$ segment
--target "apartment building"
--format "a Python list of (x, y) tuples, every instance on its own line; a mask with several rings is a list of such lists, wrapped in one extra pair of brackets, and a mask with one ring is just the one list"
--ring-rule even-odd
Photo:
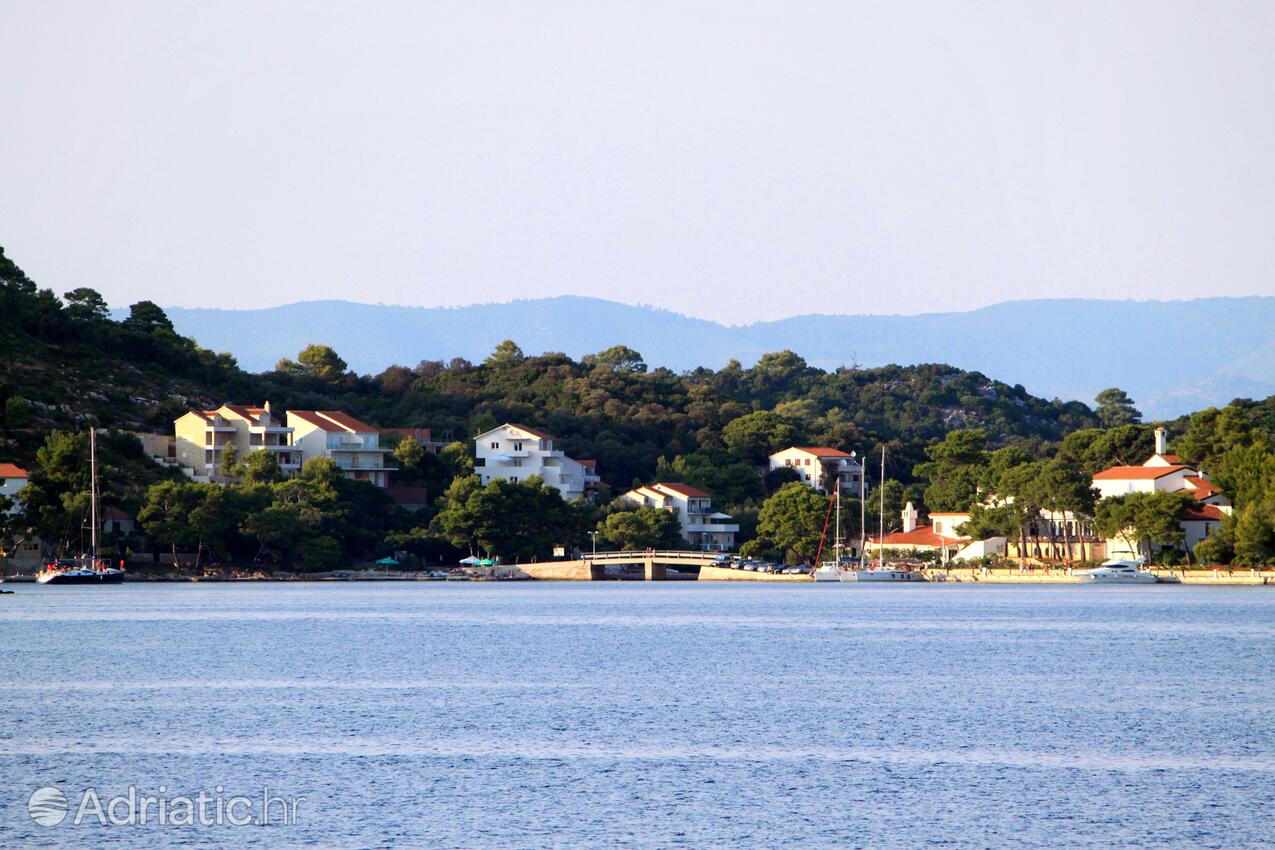
[(728, 551), (734, 548), (736, 535), (740, 529), (732, 516), (715, 511), (711, 505), (711, 494), (682, 483), (657, 483), (630, 490), (618, 498), (621, 502), (638, 506), (652, 507), (676, 512), (681, 527), (682, 537), (691, 545), (704, 550), (717, 551)]
[(293, 443), (293, 430), (273, 414), (268, 401), (261, 408), (227, 403), (214, 410), (191, 411), (174, 421), (176, 462), (188, 477), (200, 482), (222, 482), (224, 477), (221, 472), (222, 461), (228, 448), (233, 445), (240, 460), (250, 452), (267, 451), (272, 452), (285, 476), (292, 477), (299, 472), (302, 460), (301, 452)]
[(293, 443), (301, 452), (305, 460), (317, 457), (330, 457), (344, 472), (348, 478), (367, 481), (381, 488), (388, 487), (390, 474), (396, 467), (386, 465), (385, 456), (390, 451), (380, 447), (380, 430), (340, 411), (292, 410), (287, 413), (287, 421), (293, 432)]
[(475, 472), (484, 486), (497, 479), (519, 482), (534, 476), (541, 477), (547, 486), (558, 490), (565, 500), (575, 500), (590, 495), (600, 483), (595, 464), (592, 460), (575, 460), (555, 447), (554, 437), (542, 431), (514, 423), (506, 423), (475, 437), (476, 453)]

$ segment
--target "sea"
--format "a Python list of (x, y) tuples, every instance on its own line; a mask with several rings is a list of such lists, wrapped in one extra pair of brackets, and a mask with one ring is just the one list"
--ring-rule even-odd
[(679, 848), (1275, 848), (1275, 588), (631, 583), (337, 583), (139, 584), (90, 588), (17, 585), (0, 602), (0, 848)]

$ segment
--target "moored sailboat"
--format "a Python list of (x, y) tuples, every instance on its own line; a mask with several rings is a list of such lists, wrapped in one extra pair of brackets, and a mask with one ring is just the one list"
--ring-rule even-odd
[(866, 561), (866, 551), (861, 554), (860, 569), (846, 572), (840, 580), (863, 582), (907, 582), (924, 580), (920, 574), (911, 570), (886, 567), (884, 561), (884, 519), (885, 511), (884, 496), (885, 448), (883, 444), (881, 455), (879, 525), (879, 534), (877, 540), (877, 562), (875, 566), (868, 567), (864, 565)]
[(123, 569), (112, 567), (98, 557), (100, 529), (98, 523), (98, 492), (96, 470), (96, 431), (90, 428), (90, 487), (91, 539), (89, 551), (74, 559), (64, 559), (47, 563), (35, 577), (39, 584), (68, 585), (117, 584), (122, 583), (125, 574)]

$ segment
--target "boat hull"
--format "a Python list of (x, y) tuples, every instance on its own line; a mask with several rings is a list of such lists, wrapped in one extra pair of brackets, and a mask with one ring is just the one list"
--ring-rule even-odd
[(50, 575), (42, 575), (37, 578), (37, 583), (51, 585), (92, 585), (121, 584), (124, 579), (124, 573), (119, 571), (93, 571), (94, 574), (82, 573), (62, 573)]
[(843, 574), (842, 581), (869, 582), (919, 582), (924, 580), (921, 574), (905, 570), (881, 569), (871, 569), (867, 570), (848, 571)]
[(1150, 574), (1140, 574), (1136, 576), (1103, 576), (1085, 575), (1080, 578), (1087, 583), (1100, 584), (1119, 584), (1134, 585), (1153, 584), (1158, 583), (1157, 577)]

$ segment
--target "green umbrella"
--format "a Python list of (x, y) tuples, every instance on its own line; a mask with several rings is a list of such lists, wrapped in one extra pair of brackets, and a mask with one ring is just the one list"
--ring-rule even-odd
[(400, 564), (398, 561), (391, 557), (385, 557), (374, 562), (378, 565), (396, 566)]

